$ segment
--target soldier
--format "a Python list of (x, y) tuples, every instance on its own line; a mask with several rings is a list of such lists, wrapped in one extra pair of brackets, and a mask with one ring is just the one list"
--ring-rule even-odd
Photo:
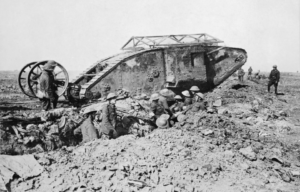
[(193, 103), (202, 102), (203, 102), (204, 96), (203, 94), (199, 92), (200, 93), (197, 93), (195, 94), (193, 99)]
[(255, 73), (254, 74), (254, 78), (259, 79), (260, 79), (260, 70), (259, 70)]
[(275, 65), (274, 64), (273, 69), (270, 74), (269, 76), (268, 91), (269, 92), (270, 92), (270, 88), (273, 84), (275, 88), (275, 92), (276, 96), (278, 93), (277, 91), (278, 83), (280, 79), (280, 73), (277, 69), (277, 65)]
[(116, 105), (115, 107), (116, 99), (117, 95), (114, 93), (109, 93), (106, 98), (108, 102), (108, 104), (105, 104), (102, 109), (102, 121), (100, 134), (104, 134), (104, 135), (108, 136), (109, 139), (118, 137), (115, 129), (116, 127), (117, 122)]
[(169, 122), (172, 124), (178, 121), (177, 120), (178, 115), (182, 113), (184, 104), (182, 101), (182, 97), (179, 95), (177, 95), (173, 98), (175, 99), (175, 103), (170, 107), (170, 109), (173, 115), (172, 115), (170, 119), (173, 121)]
[(159, 101), (163, 104), (164, 108), (168, 113), (171, 117), (172, 115), (172, 113), (167, 102), (167, 98), (169, 97), (173, 98), (175, 94), (170, 90), (166, 89), (162, 89), (159, 93)]
[(252, 71), (253, 71), (251, 67), (251, 65), (248, 70), (248, 76), (251, 76), (252, 75)]
[(182, 92), (182, 94), (185, 98), (184, 99), (184, 106), (187, 106), (192, 104), (192, 99), (190, 94), (189, 91), (186, 90)]
[(193, 96), (192, 100), (193, 104), (195, 101), (194, 101), (196, 96), (196, 92), (197, 94), (200, 90), (198, 86), (192, 86), (190, 89), (191, 93), (192, 91), (192, 98)]
[(159, 100), (159, 94), (155, 93), (151, 95), (151, 102), (150, 106), (151, 112), (150, 116), (153, 118), (154, 116), (154, 119), (158, 119), (162, 114), (166, 114), (168, 112), (165, 109), (166, 106)]
[(238, 70), (238, 78), (240, 82), (243, 82), (243, 78), (245, 74), (244, 70), (241, 68)]
[(44, 65), (42, 73), (39, 79), (39, 86), (40, 92), (38, 96), (42, 102), (43, 106), (43, 110), (46, 111), (50, 109), (51, 107), (51, 103), (53, 109), (56, 108), (57, 103), (58, 99), (58, 95), (56, 94), (57, 86), (54, 78), (53, 71), (57, 64), (55, 61), (50, 60)]
[(175, 99), (175, 103), (170, 107), (170, 109), (172, 113), (176, 113), (182, 111), (183, 111), (183, 105), (184, 105), (182, 101), (182, 97), (179, 95), (177, 95), (173, 98)]
[(74, 134), (75, 136), (80, 134), (81, 132), (82, 136), (82, 142), (85, 143), (93, 140), (98, 138), (97, 132), (96, 129), (93, 124), (93, 119), (95, 116), (95, 114), (93, 114), (96, 110), (92, 108), (87, 108), (83, 113), (86, 119), (85, 119), (81, 125), (74, 130)]

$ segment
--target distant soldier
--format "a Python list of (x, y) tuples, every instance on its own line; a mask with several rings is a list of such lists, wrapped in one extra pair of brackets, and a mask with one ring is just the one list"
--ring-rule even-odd
[(187, 106), (192, 104), (192, 99), (190, 94), (188, 90), (186, 90), (182, 92), (182, 94), (184, 97), (184, 106)]
[(278, 93), (277, 91), (278, 83), (280, 79), (280, 73), (277, 69), (277, 65), (275, 65), (274, 64), (273, 69), (270, 74), (269, 76), (268, 91), (269, 92), (270, 92), (270, 88), (273, 84), (275, 88), (275, 92), (276, 96)]
[(48, 110), (51, 108), (51, 103), (52, 105), (52, 109), (56, 108), (58, 99), (58, 95), (56, 94), (57, 86), (54, 77), (53, 72), (57, 64), (55, 61), (50, 60), (44, 65), (42, 73), (39, 79), (39, 91), (37, 96), (39, 97), (42, 102), (43, 106), (43, 110), (47, 111)]
[(116, 105), (115, 107), (116, 99), (117, 95), (114, 93), (109, 93), (106, 98), (108, 102), (108, 104), (105, 104), (102, 109), (102, 120), (101, 129), (99, 132), (99, 134), (103, 134), (107, 136), (108, 136), (109, 139), (116, 137), (117, 137), (115, 127), (116, 129), (117, 120)]
[(251, 67), (251, 65), (248, 70), (248, 76), (251, 76), (252, 75), (252, 71), (253, 71)]
[(254, 78), (256, 79), (260, 79), (260, 70), (258, 70), (258, 71), (254, 73)]
[(241, 82), (245, 81), (243, 80), (245, 73), (243, 69), (241, 67), (238, 71), (238, 78), (240, 82)]

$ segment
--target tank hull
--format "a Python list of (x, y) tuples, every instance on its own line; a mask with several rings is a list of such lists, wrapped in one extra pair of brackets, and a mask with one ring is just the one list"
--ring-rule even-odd
[(116, 55), (103, 60), (96, 64), (95, 67), (101, 64), (108, 64), (107, 72), (99, 72), (92, 67), (84, 73), (88, 75), (95, 73), (94, 77), (90, 81), (86, 81), (85, 78), (77, 78), (73, 83), (82, 85), (81, 98), (86, 97), (86, 92), (100, 93), (103, 97), (110, 92), (114, 92), (123, 89), (127, 90), (133, 96), (139, 95), (143, 93), (149, 95), (160, 90), (165, 87), (167, 87), (177, 93), (190, 88), (191, 86), (196, 85), (204, 92), (212, 89), (219, 85), (240, 68), (244, 65), (247, 59), (247, 54), (245, 50), (237, 48), (210, 46), (195, 45), (197, 46), (181, 46), (153, 49), (138, 51), (127, 52)]

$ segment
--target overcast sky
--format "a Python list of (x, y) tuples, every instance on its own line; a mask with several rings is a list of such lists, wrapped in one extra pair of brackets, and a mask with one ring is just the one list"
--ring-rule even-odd
[(225, 41), (226, 46), (244, 48), (248, 54), (248, 60), (244, 68), (248, 69), (249, 65), (255, 70), (268, 71), (272, 69), (272, 65), (277, 64), (280, 71), (300, 71), (299, 53), (300, 43), (299, 11), (300, 5), (299, 0), (193, 0), (186, 0), (97, 0), (0, 0), (0, 70), (19, 70), (27, 63), (34, 61), (53, 59), (65, 66), (67, 70), (83, 70), (102, 58), (118, 53), (125, 42), (132, 36), (201, 33), (206, 33)]

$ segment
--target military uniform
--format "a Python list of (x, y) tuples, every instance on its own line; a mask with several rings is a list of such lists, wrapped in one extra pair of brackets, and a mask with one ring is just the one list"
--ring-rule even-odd
[(183, 111), (183, 104), (184, 106), (183, 102), (177, 102), (170, 107), (172, 113), (176, 113), (182, 111)]
[(116, 134), (116, 130), (115, 130), (117, 122), (117, 119), (116, 108), (114, 104), (107, 104), (103, 106), (102, 113), (102, 118), (101, 129), (99, 132), (109, 136), (111, 138)]
[(238, 77), (240, 82), (243, 82), (243, 78), (245, 73), (243, 69), (241, 67), (238, 71)]
[(74, 130), (74, 135), (78, 135), (81, 131), (82, 135), (82, 141), (83, 143), (91, 141), (98, 138), (98, 136), (95, 128), (92, 122), (92, 118), (90, 114), (89, 117), (86, 119), (84, 121), (79, 127)]
[(248, 75), (251, 76), (252, 75), (252, 71), (253, 71), (251, 67), (249, 67), (248, 71)]
[(277, 94), (277, 91), (278, 83), (280, 79), (280, 73), (275, 67), (271, 72), (269, 76), (268, 91), (269, 92), (270, 92), (270, 88), (273, 84), (275, 88), (275, 94)]
[(159, 102), (154, 102), (152, 101), (150, 105), (150, 108), (151, 110), (154, 114), (157, 119), (159, 117), (163, 114), (165, 114), (165, 107), (163, 103), (159, 100), (157, 101)]
[(196, 94), (194, 94), (192, 101), (193, 103), (202, 102), (202, 98)]
[(184, 105), (187, 106), (192, 104), (193, 103), (193, 99), (190, 97), (185, 97), (184, 100)]
[(44, 70), (41, 75), (39, 79), (40, 90), (43, 94), (44, 92), (44, 97), (40, 99), (42, 101), (44, 110), (48, 110), (51, 108), (51, 104), (52, 104), (52, 108), (56, 108), (57, 103), (58, 99), (58, 96), (55, 91), (57, 90), (56, 85), (55, 87), (55, 82), (53, 74), (51, 71), (46, 71)]

